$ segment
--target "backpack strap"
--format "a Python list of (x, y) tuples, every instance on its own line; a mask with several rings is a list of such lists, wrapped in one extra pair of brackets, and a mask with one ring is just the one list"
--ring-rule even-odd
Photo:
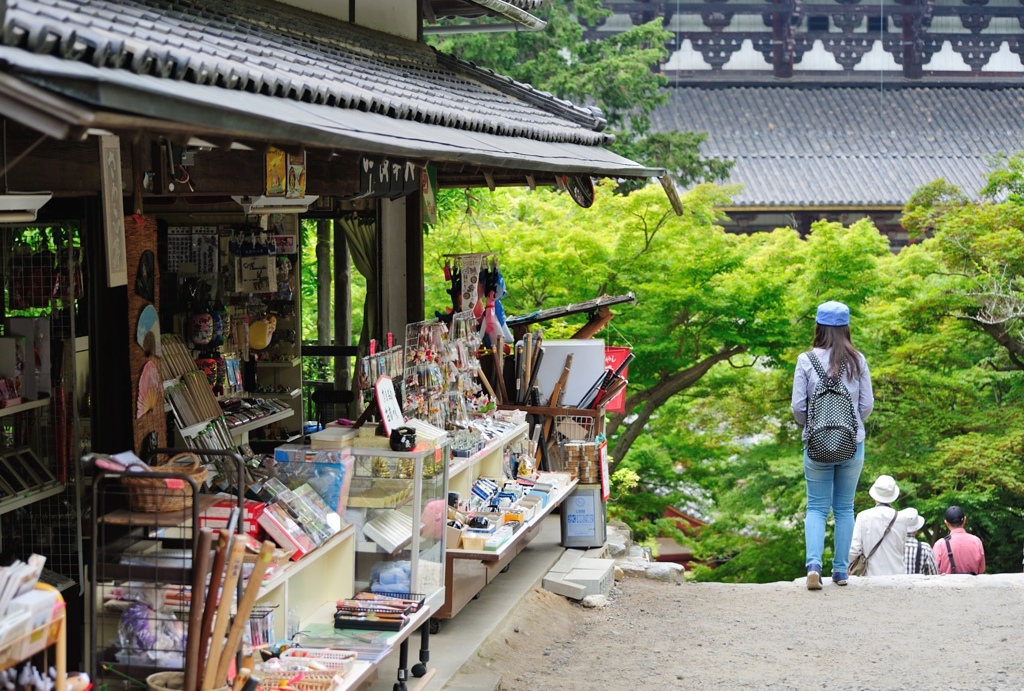
[[(813, 350), (810, 350), (806, 353), (819, 378), (824, 379), (829, 378), (822, 364), (813, 352)], [(838, 378), (842, 380), (844, 376), (847, 363), (846, 357), (841, 362)]]
[(827, 377), (823, 366), (814, 353), (812, 349), (806, 352), (808, 358), (815, 370), (819, 377), (819, 378), (823, 379)]
[(947, 535), (944, 539), (946, 546), (948, 558), (951, 566), (952, 572), (954, 574), (958, 573), (951, 548), (951, 536)]
[(922, 561), (923, 553), (922, 544), (917, 540), (916, 548), (915, 565), (915, 569), (914, 573), (918, 574), (922, 573)]

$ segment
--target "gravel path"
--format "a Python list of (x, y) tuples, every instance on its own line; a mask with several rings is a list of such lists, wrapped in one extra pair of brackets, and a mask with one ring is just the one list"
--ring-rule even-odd
[(1024, 640), (1020, 633), (1024, 615), (1024, 573), (977, 576), (903, 576), (880, 579), (852, 578), (850, 586), (840, 589), (827, 578), (824, 590), (809, 593), (800, 582), (757, 585), (693, 584), (674, 585), (632, 578), (616, 584), (607, 608), (589, 610), (540, 589), (527, 596), (463, 671), (489, 671), (501, 674), (503, 691), (682, 689), (894, 689), (1024, 689)]

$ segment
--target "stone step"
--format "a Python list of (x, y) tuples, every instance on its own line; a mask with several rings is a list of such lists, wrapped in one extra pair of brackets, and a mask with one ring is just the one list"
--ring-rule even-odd
[(582, 557), (582, 552), (568, 559), (564, 556), (543, 579), (543, 587), (547, 590), (572, 599), (581, 600), (590, 595), (608, 595), (614, 583), (614, 561), (605, 559), (597, 559)]

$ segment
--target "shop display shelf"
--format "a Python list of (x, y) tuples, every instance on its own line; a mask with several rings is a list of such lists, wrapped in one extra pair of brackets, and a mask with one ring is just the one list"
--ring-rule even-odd
[(299, 573), (309, 567), (334, 548), (339, 543), (349, 539), (354, 535), (355, 529), (352, 524), (347, 524), (337, 533), (329, 538), (321, 545), (297, 561), (290, 562), (281, 568), (270, 577), (264, 581), (257, 597), (257, 602), (266, 597), (268, 593), (282, 585)]
[(447, 553), (450, 558), (463, 559), (469, 559), (486, 562), (497, 562), (502, 560), (509, 552), (516, 551), (524, 536), (528, 535), (553, 511), (555, 507), (559, 506), (578, 484), (578, 480), (569, 480), (569, 474), (555, 474), (563, 477), (569, 481), (560, 485), (558, 489), (549, 496), (547, 504), (528, 521), (527, 521), (502, 545), (497, 550), (489, 551), (484, 550), (448, 549)]
[(150, 582), (171, 585), (191, 585), (192, 577), (192, 569), (179, 566), (170, 566), (164, 567), (150, 566), (127, 565), (107, 562), (101, 565), (105, 579), (110, 582), (139, 581)]
[(299, 388), (295, 388), (287, 392), (267, 393), (262, 393), (258, 392), (254, 393), (246, 393), (244, 397), (249, 398), (263, 398), (279, 400), (288, 400), (293, 399), (301, 395), (303, 389)]
[(278, 421), (292, 417), (295, 413), (294, 409), (289, 408), (251, 421), (235, 427), (229, 428), (231, 435), (237, 441), (245, 434), (249, 431), (263, 427)]
[[(125, 509), (119, 509), (98, 517), (96, 522), (117, 525), (154, 528), (189, 526), (191, 522), (192, 508), (165, 512), (142, 512)], [(198, 504), (200, 514), (212, 505), (225, 498), (225, 495), (199, 494), (195, 500)]]
[(52, 496), (59, 494), (65, 490), (65, 485), (58, 483), (48, 483), (48, 485), (40, 488), (25, 491), (17, 495), (0, 500), (0, 515), (4, 514), (29, 505)]
[(529, 429), (527, 423), (521, 423), (508, 432), (491, 440), (480, 450), (468, 457), (453, 457), (449, 467), (449, 481), (475, 465), (481, 460), (522, 435)]
[(193, 438), (205, 430), (216, 418), (210, 418), (210, 419), (202, 421), (193, 425), (183, 428), (182, 427), (179, 431), (183, 439), (188, 439)]
[(50, 403), (50, 398), (43, 398), (38, 400), (25, 402), (7, 407), (0, 408), (0, 417), (5, 417), (30, 410), (44, 407)]
[(302, 388), (295, 388), (284, 392), (255, 392), (237, 391), (225, 393), (217, 397), (217, 401), (224, 401), (234, 399), (255, 399), (259, 398), (279, 400), (290, 400), (299, 396), (302, 392)]
[(261, 367), (292, 368), (298, 366), (302, 361), (301, 357), (297, 357), (290, 360), (276, 361), (257, 361), (257, 365)]

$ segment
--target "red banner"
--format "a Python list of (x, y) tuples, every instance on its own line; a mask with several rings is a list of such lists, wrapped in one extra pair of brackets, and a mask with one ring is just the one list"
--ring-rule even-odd
[[(614, 371), (623, 363), (631, 351), (632, 348), (605, 346), (605, 367)], [(606, 411), (616, 413), (625, 413), (624, 407), (626, 394), (625, 388), (606, 402)], [(628, 379), (628, 366), (621, 372), (621, 376)]]

